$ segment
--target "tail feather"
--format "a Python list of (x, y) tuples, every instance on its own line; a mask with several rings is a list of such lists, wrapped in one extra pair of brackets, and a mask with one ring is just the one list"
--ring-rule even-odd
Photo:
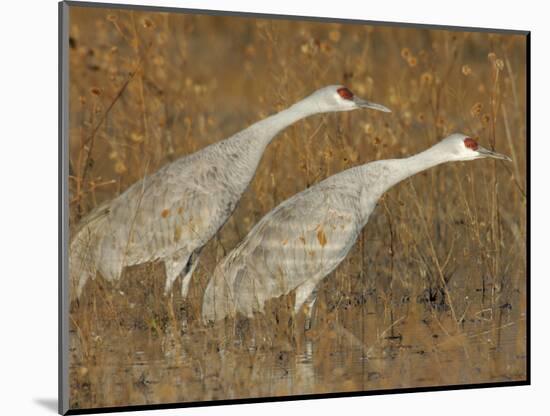
[(226, 317), (233, 317), (238, 313), (252, 318), (254, 311), (263, 311), (263, 305), (258, 297), (258, 292), (254, 286), (253, 277), (244, 264), (238, 264), (234, 262), (237, 252), (235, 250), (217, 266), (203, 296), (202, 317), (204, 323), (220, 321)]
[(93, 211), (81, 221), (70, 243), (69, 252), (70, 300), (78, 299), (80, 296), (87, 280), (96, 276), (98, 259), (97, 258), (98, 247), (101, 239), (109, 210), (107, 206), (102, 206)]

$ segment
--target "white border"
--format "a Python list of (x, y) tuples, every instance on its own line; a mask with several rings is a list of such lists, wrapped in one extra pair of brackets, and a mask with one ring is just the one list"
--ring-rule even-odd
[[(54, 414), (57, 396), (57, 68), (57, 2), (53, 0), (5, 2), (0, 25), (2, 51), (0, 102), (1, 126), (0, 171), (1, 189), (0, 231), (2, 238), (1, 300), (2, 338), (0, 354), (3, 364), (0, 378), (2, 397), (0, 404), (3, 414)], [(120, 2), (163, 6), (303, 15), (464, 26), (532, 30), (532, 220), (533, 224), (532, 315), (532, 387), (521, 387), (292, 402), (157, 411), (146, 414), (232, 415), (281, 414), (357, 412), (363, 414), (422, 414), (442, 412), (446, 415), (483, 414), (512, 415), (527, 411), (546, 408), (550, 370), (547, 350), (549, 346), (547, 299), (550, 293), (548, 271), (544, 260), (547, 255), (548, 207), (547, 157), (550, 153), (550, 139), (547, 126), (550, 34), (544, 2), (461, 1), (447, 2), (395, 1), (391, 2), (340, 0), (334, 2), (277, 0), (268, 2), (203, 0), (199, 1), (128, 1)]]

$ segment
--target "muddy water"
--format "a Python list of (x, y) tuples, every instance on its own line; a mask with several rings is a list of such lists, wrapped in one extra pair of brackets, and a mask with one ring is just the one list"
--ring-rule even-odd
[[(518, 307), (522, 298), (518, 292), (511, 303), (492, 309), (472, 302), (462, 322), (458, 325), (452, 320), (448, 308), (421, 299), (400, 301), (389, 306), (375, 293), (358, 293), (344, 296), (336, 306), (321, 294), (312, 329), (303, 331), (303, 317), (292, 318), (285, 305), (292, 302), (283, 299), (271, 307), (275, 319), (271, 322), (269, 307), (266, 315), (250, 320), (226, 321), (216, 326), (204, 327), (191, 321), (182, 329), (182, 322), (193, 318), (192, 307), (174, 301), (161, 305), (126, 303), (126, 294), (110, 298), (100, 289), (75, 312), (71, 337), (71, 408), (78, 408), (163, 403), (374, 390), (381, 389), (519, 380), (525, 379), (525, 318)], [(98, 320), (97, 310), (111, 309), (112, 315), (103, 313)], [(123, 319), (120, 308), (127, 307)]]

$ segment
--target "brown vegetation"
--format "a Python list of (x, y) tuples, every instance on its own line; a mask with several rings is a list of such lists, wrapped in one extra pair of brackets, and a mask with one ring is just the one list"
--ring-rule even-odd
[[(192, 281), (189, 301), (183, 302), (177, 294), (170, 300), (163, 298), (164, 272), (162, 263), (129, 268), (116, 288), (99, 278), (89, 282), (79, 303), (71, 307), (70, 407), (75, 408), (173, 402), (519, 380), (526, 377), (526, 107), (525, 38), (521, 36), (261, 19), (199, 16), (70, 7), (70, 198), (71, 228), (94, 207), (124, 191), (129, 185), (173, 160), (226, 137), (257, 120), (286, 107), (322, 86), (342, 82), (358, 95), (391, 107), (392, 115), (369, 111), (315, 116), (291, 126), (268, 147), (253, 182), (230, 220), (206, 247)], [(251, 320), (240, 319), (205, 328), (198, 323), (201, 296), (214, 266), (266, 212), (288, 197), (336, 172), (367, 161), (410, 155), (427, 147), (452, 131), (467, 133), (487, 146), (512, 156), (513, 164), (487, 160), (441, 166), (407, 180), (385, 195), (348, 259), (321, 285), (311, 330), (304, 334), (303, 315), (292, 317), (292, 295), (270, 302), (266, 314)]]

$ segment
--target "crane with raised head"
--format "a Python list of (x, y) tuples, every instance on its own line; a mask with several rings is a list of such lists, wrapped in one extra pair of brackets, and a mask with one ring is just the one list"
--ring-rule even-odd
[(159, 260), (164, 262), (166, 276), (165, 293), (169, 293), (177, 276), (182, 275), (182, 296), (186, 296), (193, 271), (197, 266), (201, 250), (229, 218), (252, 179), (266, 147), (281, 130), (301, 119), (319, 113), (349, 111), (362, 108), (367, 108), (388, 112), (387, 107), (356, 97), (347, 87), (336, 85), (322, 88), (288, 108), (258, 122), (222, 141), (215, 143), (166, 165), (156, 172), (135, 183), (120, 195), (98, 207), (82, 220), (70, 242), (69, 269), (72, 286), (71, 297), (79, 297), (87, 280), (95, 277), (98, 271), (107, 281), (118, 281), (124, 267)]
[(239, 314), (250, 317), (256, 312), (262, 313), (266, 301), (295, 291), (294, 314), (298, 313), (303, 304), (307, 301), (306, 322), (307, 327), (316, 297), (315, 289), (345, 258), (365, 226), (379, 199), (388, 189), (410, 176), (443, 163), (488, 158), (511, 160), (507, 157), (482, 147), (473, 139), (463, 134), (453, 134), (426, 150), (408, 158), (374, 161), (336, 174), (284, 201), (261, 219), (248, 234), (217, 266), (208, 284), (203, 299), (202, 312), (203, 322), (216, 321)]

